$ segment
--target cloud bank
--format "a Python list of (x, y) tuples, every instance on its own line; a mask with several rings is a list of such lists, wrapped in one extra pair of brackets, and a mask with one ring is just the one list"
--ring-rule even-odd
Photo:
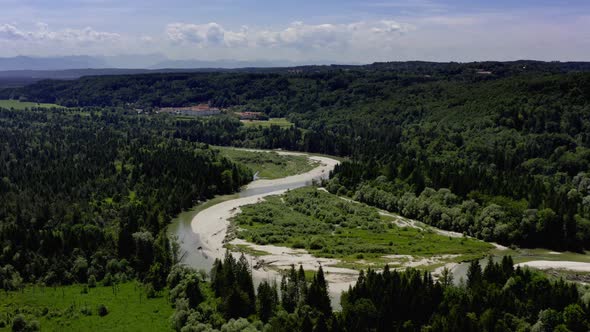
[(60, 42), (79, 43), (83, 44), (86, 43), (101, 42), (116, 41), (121, 39), (121, 35), (114, 33), (97, 31), (89, 27), (81, 29), (50, 30), (48, 25), (43, 23), (37, 23), (37, 29), (32, 31), (22, 30), (13, 25), (7, 24), (0, 24), (0, 39), (12, 41), (27, 41), (32, 42), (41, 41)]
[(202, 48), (207, 47), (244, 47), (292, 48), (301, 50), (312, 49), (339, 49), (370, 41), (382, 43), (395, 38), (413, 29), (411, 25), (397, 22), (392, 20), (382, 20), (373, 22), (366, 22), (362, 21), (346, 24), (309, 24), (299, 21), (294, 22), (284, 28), (272, 29), (251, 29), (245, 26), (238, 30), (227, 29), (218, 23), (212, 22), (203, 24), (181, 23), (173, 23), (166, 25), (166, 38), (172, 42), (188, 45), (195, 45)]

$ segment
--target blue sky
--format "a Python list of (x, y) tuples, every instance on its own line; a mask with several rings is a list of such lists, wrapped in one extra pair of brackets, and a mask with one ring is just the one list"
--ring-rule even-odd
[(76, 0), (0, 0), (0, 56), (29, 55), (107, 55), (160, 53), (173, 59), (238, 59), (242, 60), (279, 59), (302, 61), (366, 62), (396, 60), (414, 60), (455, 61), (533, 59), (548, 60), (590, 60), (590, 1), (586, 0), (520, 0), (471, 1), (429, 0), (372, 0), (364, 1), (342, 0), (257, 1), (245, 0)]

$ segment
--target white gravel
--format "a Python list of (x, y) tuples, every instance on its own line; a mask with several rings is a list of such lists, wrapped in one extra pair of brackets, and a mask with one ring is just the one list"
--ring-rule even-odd
[[(249, 243), (235, 238), (231, 244), (246, 244), (254, 249), (268, 252), (269, 255), (255, 257), (250, 255), (246, 255), (252, 266), (261, 265), (261, 268), (251, 270), (255, 278), (263, 279), (278, 280), (279, 276), (277, 270), (290, 268), (291, 264), (302, 265), (305, 270), (316, 270), (321, 263), (324, 270), (326, 279), (329, 283), (329, 289), (332, 296), (337, 297), (357, 280), (358, 271), (330, 266), (339, 262), (333, 259), (317, 258), (303, 250), (297, 250), (285, 247), (271, 246), (262, 246)], [(283, 194), (286, 190), (278, 190), (262, 194), (230, 200), (212, 206), (198, 213), (193, 219), (191, 223), (192, 230), (201, 238), (203, 253), (212, 258), (223, 258), (225, 253), (224, 242), (229, 224), (229, 219), (241, 211), (239, 207), (261, 201), (266, 196)], [(312, 160), (321, 164), (309, 172), (273, 180), (264, 179), (253, 181), (244, 189), (262, 188), (274, 186), (284, 186), (320, 178), (327, 177), (329, 173), (339, 162), (331, 158), (316, 156), (308, 156)], [(278, 154), (298, 154), (296, 153), (279, 151)], [(241, 253), (232, 253), (237, 257)]]
[(534, 261), (530, 261), (521, 263), (514, 265), (523, 267), (526, 266), (533, 268), (544, 270), (553, 269), (560, 269), (581, 272), (590, 272), (590, 263), (585, 262), (565, 261), (557, 261), (539, 260)]

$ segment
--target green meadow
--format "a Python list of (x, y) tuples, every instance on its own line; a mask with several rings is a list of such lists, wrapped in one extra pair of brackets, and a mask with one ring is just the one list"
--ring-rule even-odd
[(42, 108), (62, 108), (64, 107), (56, 104), (41, 103), (29, 102), (22, 102), (18, 100), (0, 100), (0, 108), (8, 108), (19, 109)]
[[(77, 285), (53, 287), (27, 286), (21, 291), (2, 292), (0, 296), (0, 331), (10, 331), (13, 318), (18, 314), (23, 315), (28, 323), (35, 321), (39, 324), (41, 331), (171, 331), (170, 318), (173, 312), (173, 308), (167, 299), (167, 291), (158, 297), (148, 299), (144, 290), (140, 283), (134, 281), (105, 287), (88, 288), (85, 294), (85, 285)], [(99, 315), (99, 309), (101, 305), (107, 307), (107, 314), (103, 316)]]
[(285, 118), (272, 118), (268, 120), (242, 120), (242, 122), (245, 126), (250, 127), (259, 127), (257, 126), (266, 127), (277, 126), (283, 128), (289, 128), (293, 126), (294, 124), (289, 121)]

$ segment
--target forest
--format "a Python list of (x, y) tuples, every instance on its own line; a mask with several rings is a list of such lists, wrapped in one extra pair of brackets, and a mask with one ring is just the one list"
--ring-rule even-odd
[[(251, 170), (208, 145), (297, 150), (346, 157), (323, 186), (331, 192), (438, 227), (500, 244), (578, 251), (590, 249), (590, 75), (587, 64), (523, 62), (501, 63), (381, 63), (365, 66), (308, 67), (295, 71), (181, 73), (87, 77), (69, 81), (44, 80), (24, 87), (0, 90), (0, 99), (56, 104), (69, 108), (0, 109), (0, 289), (13, 295), (31, 285), (110, 285), (138, 280), (152, 297), (167, 297), (174, 310), (170, 326), (177, 331), (473, 331), (588, 331), (589, 297), (574, 285), (527, 269), (513, 268), (510, 257), (481, 266), (477, 260), (471, 264), (467, 279), (456, 285), (448, 274), (435, 281), (429, 273), (415, 270), (398, 271), (389, 267), (362, 272), (356, 284), (342, 295), (342, 311), (332, 309), (322, 269), (312, 275), (293, 267), (278, 285), (267, 282), (254, 287), (248, 262), (228, 256), (205, 273), (177, 264), (179, 259), (174, 239), (167, 238), (165, 228), (174, 215), (218, 194), (231, 194), (253, 179)], [(161, 106), (181, 106), (204, 102), (230, 110), (235, 107), (289, 120), (294, 126), (246, 126), (231, 115), (190, 119), (150, 111)], [(38, 329), (15, 309), (7, 320), (15, 332)], [(278, 242), (296, 244), (275, 229), (272, 234), (249, 234), (265, 242), (274, 234)], [(357, 220), (361, 229), (372, 221), (369, 215)], [(288, 203), (298, 209), (298, 198)], [(332, 206), (334, 215), (341, 213), (338, 206)], [(134, 108), (147, 110), (139, 115)]]
[[(285, 117), (296, 125), (290, 128), (244, 126), (229, 117), (197, 121), (178, 121), (173, 136), (186, 140), (221, 145), (299, 150), (351, 157), (337, 169), (329, 187), (331, 192), (350, 196), (369, 204), (427, 222), (435, 226), (503, 244), (580, 251), (590, 246), (590, 76), (587, 65), (577, 63), (519, 62), (453, 63), (379, 63), (365, 66), (305, 68), (294, 74), (287, 71), (167, 74), (87, 77), (72, 81), (44, 81), (25, 87), (0, 91), (0, 97), (61, 104), (65, 106), (90, 106), (153, 107), (187, 104), (210, 101), (214, 106), (261, 111), (271, 117)], [(481, 70), (492, 74), (480, 75)]]
[(0, 288), (7, 290), (20, 289), (26, 283), (42, 282), (46, 285), (67, 284), (114, 278), (126, 280), (136, 278), (151, 283), (157, 289), (163, 288), (168, 272), (177, 259), (173, 246), (165, 231), (170, 219), (179, 212), (215, 195), (232, 193), (252, 179), (252, 172), (243, 166), (233, 163), (202, 144), (175, 139), (172, 133), (166, 133), (162, 124), (148, 118), (140, 119), (109, 111), (86, 113), (75, 113), (58, 109), (39, 109), (31, 111), (0, 109), (0, 227)]
[(537, 272), (513, 267), (512, 257), (506, 256), (499, 262), (489, 260), (484, 269), (477, 260), (469, 266), (468, 277), (461, 286), (454, 286), (451, 274), (435, 282), (429, 273), (411, 269), (400, 271), (392, 270), (387, 266), (380, 272), (369, 270), (361, 273), (356, 284), (342, 295), (342, 310), (333, 312), (328, 295), (328, 285), (321, 267), (310, 276), (300, 267), (285, 272), (279, 284), (263, 281), (255, 289), (247, 260), (243, 255), (238, 259), (227, 252), (224, 260), (216, 260), (208, 281), (195, 271), (185, 267), (174, 267), (167, 281), (170, 292), (170, 299), (175, 311), (171, 319), (172, 327), (177, 331), (271, 331), (275, 332), (288, 331), (314, 332), (337, 331), (507, 331), (586, 331), (589, 327), (589, 293), (581, 297), (575, 285), (559, 281), (552, 281)]

